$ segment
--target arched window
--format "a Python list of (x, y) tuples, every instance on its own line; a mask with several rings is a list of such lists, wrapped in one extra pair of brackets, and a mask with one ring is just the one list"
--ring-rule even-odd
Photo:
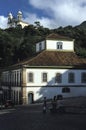
[(61, 83), (62, 81), (62, 74), (58, 73), (56, 73), (55, 79), (55, 83)]
[(74, 83), (75, 81), (75, 76), (73, 72), (70, 72), (68, 75), (68, 82), (70, 83)]
[(43, 50), (42, 49), (42, 45), (43, 44), (39, 43), (39, 51)]
[(60, 51), (63, 47), (63, 43), (61, 42), (57, 42), (57, 49), (60, 49)]
[(33, 82), (33, 73), (28, 73), (28, 82)]

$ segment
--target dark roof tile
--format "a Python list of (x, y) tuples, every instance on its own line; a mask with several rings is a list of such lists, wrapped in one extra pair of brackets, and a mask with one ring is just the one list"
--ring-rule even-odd
[(45, 38), (47, 39), (51, 39), (54, 40), (52, 39), (57, 40), (67, 40), (72, 41), (74, 39), (64, 36), (62, 36), (58, 34), (53, 33), (49, 35)]
[(30, 66), (74, 66), (84, 64), (86, 64), (86, 59), (79, 58), (74, 52), (69, 52), (55, 51), (44, 51), (40, 53), (36, 56), (29, 60), (27, 60), (23, 62), (22, 63), (22, 64), (26, 64)]

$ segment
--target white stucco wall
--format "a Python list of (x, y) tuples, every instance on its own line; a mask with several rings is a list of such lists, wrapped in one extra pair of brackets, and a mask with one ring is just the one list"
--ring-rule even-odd
[(21, 21), (17, 23), (17, 25), (21, 25), (22, 27), (23, 28), (27, 26), (29, 26), (29, 24)]
[[(26, 71), (26, 89), (27, 105), (28, 103), (28, 95), (29, 93), (33, 93), (34, 97), (34, 101), (36, 101), (42, 99), (43, 99), (44, 95), (45, 97), (46, 95), (47, 99), (53, 98), (55, 95), (62, 94), (63, 96), (64, 97), (71, 97), (82, 96), (86, 96), (86, 83), (82, 83), (81, 80), (81, 73), (84, 72), (86, 73), (86, 70), (82, 69), (83, 70), (75, 69), (56, 69), (51, 68), (45, 69), (47, 68), (43, 69), (41, 68), (36, 69), (38, 68), (27, 68)], [(68, 75), (71, 71), (72, 72), (75, 74), (75, 82), (73, 83), (69, 83), (68, 80)], [(55, 77), (56, 73), (58, 73), (62, 74), (62, 82), (57, 84), (56, 82), (55, 84)], [(12, 90), (13, 95), (15, 90), (16, 95), (18, 92), (18, 102), (19, 100), (19, 92), (21, 91), (21, 87), (15, 86), (11, 88)], [(30, 83), (29, 81), (28, 83), (28, 73), (33, 73), (34, 78), (34, 82)], [(47, 73), (47, 82), (43, 83), (42, 80), (42, 75), (43, 73)], [(63, 93), (62, 90), (65, 86), (66, 87), (70, 88), (70, 92), (66, 93)], [(13, 72), (19, 72), (22, 70), (20, 69), (16, 70), (13, 70)], [(3, 89), (8, 89), (8, 87), (3, 86), (2, 85)], [(3, 73), (6, 74), (9, 72), (7, 71), (5, 72)]]
[(86, 87), (68, 87), (70, 88), (70, 92), (68, 93), (62, 93), (62, 91), (63, 87), (34, 87), (30, 88), (32, 87), (27, 87), (27, 91), (26, 95), (27, 99), (27, 105), (29, 101), (28, 102), (29, 98), (28, 100), (28, 94), (33, 92), (34, 98), (33, 96), (34, 101), (43, 100), (44, 96), (45, 97), (48, 99), (52, 99), (53, 97), (58, 95), (61, 94), (64, 98), (69, 97), (75, 97), (82, 96), (86, 96)]
[[(49, 85), (47, 86), (51, 85), (49, 86), (54, 85), (82, 85), (81, 80), (81, 74), (82, 72), (86, 72), (86, 70), (79, 70), (73, 69), (75, 70), (71, 69), (27, 69), (26, 72), (26, 80), (27, 86), (42, 86)], [(75, 74), (75, 82), (73, 83), (68, 83), (68, 73), (69, 73), (72, 72)], [(62, 74), (62, 83), (56, 84), (55, 83), (55, 77), (56, 73), (58, 73)], [(32, 83), (28, 82), (28, 76), (27, 78), (28, 74), (29, 73), (33, 73), (34, 77), (34, 81)], [(43, 83), (42, 80), (42, 73), (47, 73), (47, 79), (48, 79), (46, 83)], [(83, 84), (84, 86), (84, 83)]]
[[(45, 95), (48, 98), (53, 98), (53, 96), (60, 94), (61, 94), (65, 97), (81, 96), (86, 96), (86, 83), (81, 83), (81, 74), (82, 72), (86, 72), (86, 70), (77, 70), (73, 69), (75, 70), (65, 69), (28, 69), (26, 70), (26, 74), (27, 90), (26, 88), (27, 92), (26, 90), (27, 101), (28, 103), (28, 93), (32, 92), (34, 95), (34, 101), (38, 100), (42, 98), (42, 100)], [(69, 72), (73, 72), (75, 75), (75, 83), (68, 83), (68, 74)], [(55, 74), (57, 73), (61, 73), (62, 75), (62, 83), (56, 84), (55, 81)], [(32, 83), (28, 83), (27, 80), (27, 76), (29, 72), (33, 73), (34, 75), (34, 82)], [(42, 73), (47, 73), (48, 75), (48, 79), (47, 83), (43, 83), (42, 80)], [(62, 93), (62, 88), (65, 87), (66, 87), (66, 86), (70, 88), (70, 92), (68, 93)]]
[[(42, 41), (36, 44), (36, 52), (38, 52), (44, 50), (45, 48), (45, 41)], [(41, 43), (41, 50), (40, 49), (39, 45), (40, 46)]]
[(54, 50), (52, 49), (57, 50), (57, 42), (62, 42), (63, 44), (63, 49), (61, 50), (68, 51), (74, 51), (74, 42), (72, 41), (68, 41), (54, 40), (46, 40), (46, 50)]
[[(57, 50), (57, 42), (62, 42), (63, 43), (62, 48), (63, 51), (74, 51), (74, 41), (68, 41), (54, 40), (46, 40), (46, 42), (44, 41), (42, 41), (38, 43), (36, 45), (36, 52), (39, 52), (43, 50), (45, 49), (48, 50)], [(41, 50), (40, 49), (40, 44), (41, 42)], [(46, 44), (46, 45), (45, 46), (45, 44)]]

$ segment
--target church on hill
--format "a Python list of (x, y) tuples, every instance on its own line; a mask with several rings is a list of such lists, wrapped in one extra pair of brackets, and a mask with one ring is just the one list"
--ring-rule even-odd
[(7, 24), (8, 28), (13, 27), (21, 26), (23, 29), (25, 26), (29, 26), (29, 23), (26, 22), (22, 20), (23, 16), (21, 11), (18, 11), (17, 18), (16, 18), (11, 14), (13, 13), (9, 13), (8, 16), (8, 23)]
[(19, 63), (6, 68), (2, 71), (1, 79), (2, 79), (1, 85), (3, 90), (3, 96), (4, 100), (10, 99), (16, 104), (20, 104), (21, 102), (24, 104), (28, 104), (42, 100), (45, 96), (47, 99), (51, 99), (55, 96), (61, 95), (64, 97), (69, 97), (86, 96), (86, 58), (82, 58), (78, 57), (74, 51), (74, 39), (73, 39), (55, 34), (50, 34), (43, 40), (35, 44), (36, 49), (36, 53), (33, 57), (23, 61)]

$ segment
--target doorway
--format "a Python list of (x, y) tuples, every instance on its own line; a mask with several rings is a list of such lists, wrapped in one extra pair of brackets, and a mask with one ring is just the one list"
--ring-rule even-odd
[(30, 93), (28, 93), (28, 104), (32, 104), (33, 102), (33, 96), (34, 96), (32, 92)]

